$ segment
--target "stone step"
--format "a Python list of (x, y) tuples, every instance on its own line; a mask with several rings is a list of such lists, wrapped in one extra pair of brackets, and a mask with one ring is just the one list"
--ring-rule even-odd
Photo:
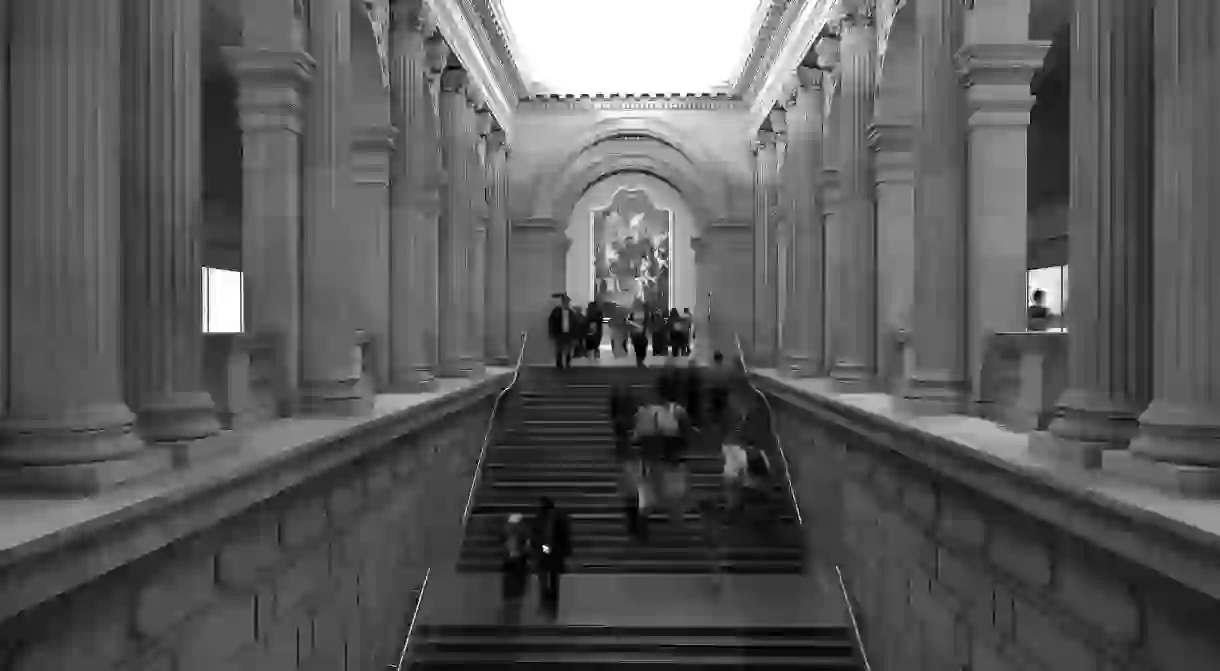
[(561, 631), (548, 634), (536, 633), (514, 635), (510, 632), (462, 633), (443, 630), (423, 636), (416, 653), (450, 653), (474, 650), (514, 657), (522, 653), (595, 651), (599, 653), (620, 653), (627, 655), (643, 652), (661, 652), (675, 656), (731, 654), (752, 659), (761, 657), (852, 658), (855, 653), (851, 638), (838, 630), (795, 632), (786, 636), (754, 636), (729, 631), (703, 634), (693, 631), (688, 633), (627, 635), (606, 628), (607, 632), (571, 634)]
[[(594, 559), (569, 562), (568, 571), (574, 573), (620, 574), (709, 574), (714, 573), (791, 575), (803, 573), (803, 560), (750, 559), (725, 562), (714, 561), (708, 557), (698, 558), (657, 560), (651, 557), (619, 559)], [(457, 565), (458, 572), (500, 573), (500, 559), (471, 559), (461, 558)]]

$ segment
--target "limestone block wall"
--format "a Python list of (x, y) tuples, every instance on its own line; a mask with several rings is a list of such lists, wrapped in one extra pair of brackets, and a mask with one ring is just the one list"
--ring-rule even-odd
[[(411, 410), (391, 428), (383, 427), (369, 448), (356, 450), (350, 442), (321, 446), (308, 458), (330, 462), (313, 476), (292, 482), (302, 464), (272, 463), (257, 477), (241, 476), (202, 491), (185, 492), (159, 510), (122, 522), (106, 522), (57, 556), (3, 566), (0, 606), (0, 668), (6, 671), (99, 670), (146, 671), (194, 671), (381, 670), (396, 662), (425, 569), (451, 567), (461, 540), (461, 518), (491, 405), (504, 380), (500, 376), (483, 385), (457, 392)], [(254, 501), (194, 532), (186, 507), (204, 514), (231, 507), (235, 498)], [(73, 582), (81, 583), (16, 613), (12, 613), (32, 591), (50, 591)], [(109, 570), (109, 562), (164, 537), (170, 539), (159, 548)]]
[(1111, 671), (1125, 670), (1202, 671), (1220, 667), (1220, 641), (1213, 636), (1220, 606), (1214, 574), (1217, 563), (1217, 540), (1132, 508), (1102, 502), (1082, 488), (1073, 492), (1006, 469), (987, 456), (965, 454), (931, 437), (865, 412), (799, 392), (771, 380), (755, 378), (768, 393), (797, 487), (808, 538), (816, 558), (842, 566), (861, 624), (872, 668), (881, 671), (972, 670)]

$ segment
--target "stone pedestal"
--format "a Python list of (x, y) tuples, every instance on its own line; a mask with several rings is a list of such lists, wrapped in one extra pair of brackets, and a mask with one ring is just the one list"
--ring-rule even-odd
[(842, 22), (841, 63), (842, 80), (841, 115), (841, 209), (843, 220), (840, 252), (844, 260), (840, 298), (842, 302), (843, 336), (838, 344), (830, 374), (843, 391), (858, 392), (871, 390), (877, 375), (877, 247), (872, 152), (869, 140), (875, 92), (876, 38), (872, 14), (851, 8)]
[(388, 388), (391, 382), (390, 327), (392, 306), (390, 302), (390, 183), (391, 159), (394, 154), (396, 129), (390, 126), (372, 126), (354, 130), (352, 138), (352, 171), (353, 185), (349, 207), (348, 229), (355, 247), (354, 252), (361, 261), (355, 268), (358, 287), (354, 318), (356, 327), (367, 332), (373, 352), (373, 378), (378, 389)]
[(909, 125), (883, 123), (874, 126), (870, 137), (875, 155), (877, 250), (878, 354), (879, 377), (889, 382), (887, 390), (894, 393), (894, 382), (905, 379), (906, 372), (895, 342), (896, 334), (910, 330), (914, 271), (914, 179), (911, 148), (911, 130)]
[(1027, 287), (1027, 159), (1026, 142), (1032, 98), (1028, 84), (1049, 49), (1049, 43), (1025, 42), (1009, 44), (968, 44), (958, 54), (959, 70), (966, 90), (969, 136), (969, 278), (969, 367), (973, 402), (980, 402), (982, 368), (990, 333), (1024, 331), (1026, 323)]
[(9, 413), (0, 423), (0, 486), (88, 492), (169, 467), (165, 451), (146, 450), (133, 431), (134, 416), (123, 401), (120, 368), (120, 131), (121, 3), (117, 0), (50, 0), (10, 4), (10, 122), (15, 130), (9, 164), (21, 168), (12, 173), (8, 280), (17, 290), (10, 293)]
[(357, 256), (353, 237), (349, 234), (346, 207), (351, 188), (351, 105), (350, 8), (346, 3), (332, 1), (309, 2), (309, 46), (318, 66), (308, 101), (305, 140), (306, 206), (302, 239), (302, 362), (301, 409), (309, 414), (356, 416), (371, 411), (372, 397), (352, 356), (356, 348), (355, 297), (357, 285), (352, 264), (363, 262)]
[(213, 403), (202, 383), (202, 285), (200, 253), (202, 230), (202, 183), (199, 0), (131, 0), (123, 3), (121, 221), (124, 390), (127, 402), (137, 414), (137, 430), (146, 441), (186, 441), (205, 437), (220, 430)]
[(1220, 495), (1220, 358), (1215, 355), (1220, 336), (1220, 236), (1217, 227), (1216, 179), (1220, 172), (1220, 132), (1215, 124), (1220, 112), (1216, 78), (1206, 54), (1214, 54), (1216, 34), (1220, 33), (1220, 6), (1182, 0), (1155, 1), (1155, 124), (1153, 265), (1156, 279), (1152, 301), (1155, 338), (1152, 402), (1139, 418), (1139, 432), (1129, 447), (1149, 480), (1187, 494)]
[(1152, 392), (1152, 331), (1155, 320), (1152, 293), (1153, 78), (1152, 3), (1129, 0), (1081, 0), (1076, 4), (1071, 81), (1071, 197), (1069, 221), (1069, 265), (1071, 284), (1066, 317), (1070, 340), (1068, 388), (1059, 402), (1060, 415), (1050, 428), (1055, 444), (1050, 455), (1089, 465), (1100, 464), (1102, 450), (1125, 448), (1137, 429), (1137, 417), (1146, 407)]
[(243, 199), (242, 214), (243, 320), (245, 332), (274, 341), (277, 377), (274, 383), (280, 416), (290, 416), (295, 411), (300, 375), (300, 262), (301, 216), (301, 145), (303, 100), (316, 66), (312, 58), (301, 52), (280, 52), (231, 48), (225, 50), (239, 83), (238, 103), (242, 132)]
[(437, 340), (437, 252), (437, 125), (428, 85), (427, 59), (424, 45), (422, 0), (410, 0), (392, 5), (391, 120), (399, 134), (390, 165), (389, 293), (390, 311), (390, 388), (399, 392), (421, 392), (435, 389), (434, 369)]
[(963, 2), (921, 2), (916, 5), (918, 75), (914, 129), (916, 238), (914, 247), (915, 270), (912, 338), (915, 368), (906, 390), (907, 409), (921, 413), (963, 413), (968, 390), (966, 362), (966, 239), (963, 101), (954, 58), (959, 46)]

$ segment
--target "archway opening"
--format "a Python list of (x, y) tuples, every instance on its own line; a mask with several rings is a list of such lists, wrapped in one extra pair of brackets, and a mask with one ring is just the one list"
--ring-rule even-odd
[(695, 215), (680, 192), (663, 180), (644, 172), (622, 172), (602, 179), (585, 190), (570, 214), (566, 231), (571, 243), (566, 256), (565, 291), (577, 306), (595, 301), (612, 310), (645, 303), (652, 308), (668, 310), (673, 308), (694, 310), (697, 279), (691, 242), (696, 228)]

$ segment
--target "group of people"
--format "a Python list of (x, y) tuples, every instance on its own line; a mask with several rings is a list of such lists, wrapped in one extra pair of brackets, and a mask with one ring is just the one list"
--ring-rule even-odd
[(537, 510), (528, 521), (523, 513), (513, 513), (508, 518), (502, 539), (504, 550), (502, 561), (502, 586), (503, 618), (508, 622), (519, 621), (521, 605), (527, 591), (530, 576), (536, 573), (538, 577), (540, 604), (543, 613), (554, 618), (558, 612), (560, 578), (565, 571), (567, 562), (572, 553), (572, 541), (571, 524), (566, 514), (557, 509), (552, 499), (544, 496), (540, 498)]
[(638, 366), (644, 367), (650, 345), (653, 356), (690, 356), (695, 335), (695, 324), (689, 307), (680, 312), (674, 307), (668, 314), (641, 303), (629, 310), (615, 309), (610, 315), (598, 302), (590, 302), (586, 308), (573, 307), (568, 295), (558, 295), (560, 303), (552, 309), (548, 319), (548, 333), (553, 343), (556, 368), (570, 368), (573, 360), (579, 358), (600, 359), (605, 326), (608, 321), (611, 331), (611, 347), (616, 356), (626, 356), (629, 350), (633, 351)]
[(667, 368), (658, 379), (654, 397), (641, 403), (627, 386), (616, 386), (610, 400), (610, 413), (616, 438), (616, 455), (620, 469), (620, 494), (628, 532), (641, 543), (648, 540), (648, 515), (655, 510), (666, 510), (672, 524), (683, 525), (686, 512), (696, 503), (689, 495), (688, 472), (684, 462), (692, 450), (719, 445), (723, 466), (725, 508), (731, 512), (739, 509), (747, 491), (764, 489), (769, 482), (770, 464), (764, 452), (748, 440), (741, 426), (730, 427), (729, 374), (722, 353), (714, 352), (712, 365), (705, 375), (698, 366)]

